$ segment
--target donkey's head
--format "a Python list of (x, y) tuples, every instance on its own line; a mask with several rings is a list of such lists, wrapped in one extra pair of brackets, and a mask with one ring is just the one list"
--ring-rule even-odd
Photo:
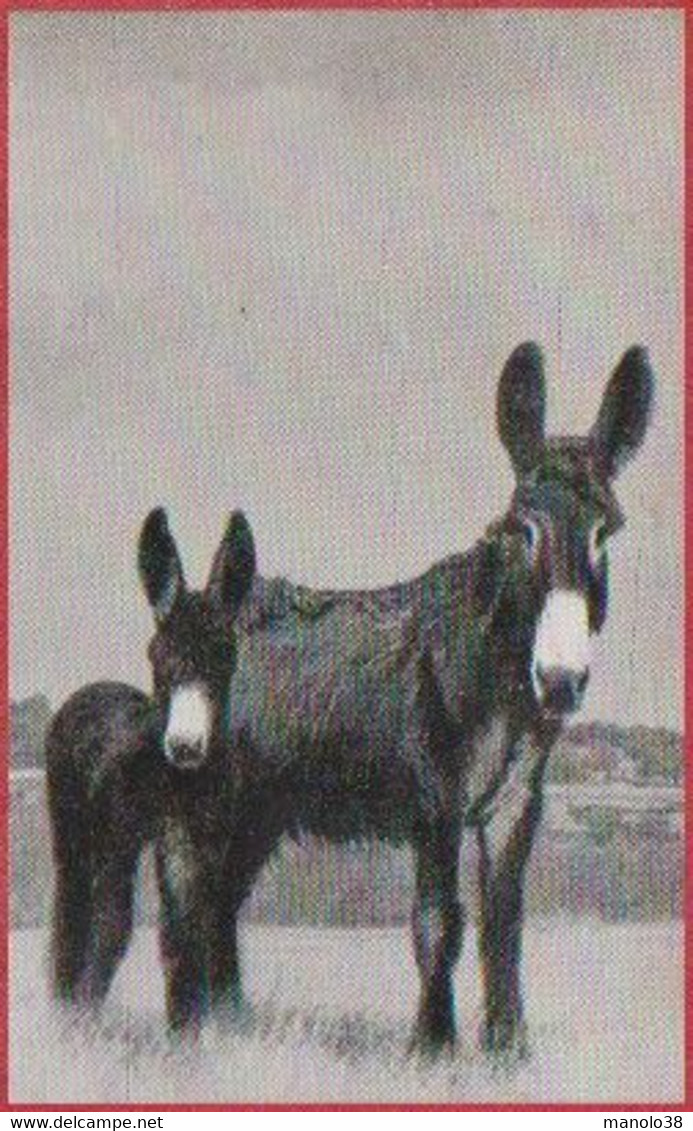
[(545, 381), (542, 354), (534, 343), (525, 343), (512, 353), (501, 375), (498, 394), (497, 418), (500, 437), (512, 460), (517, 485), (504, 529), (517, 537), (518, 558), (525, 585), (531, 632), (531, 683), (538, 706), (545, 714), (556, 717), (574, 712), (580, 707), (589, 678), (590, 637), (601, 630), (606, 616), (608, 594), (607, 553), (609, 539), (625, 522), (612, 490), (612, 482), (641, 445), (648, 426), (652, 407), (654, 379), (646, 351), (638, 345), (626, 351), (608, 382), (594, 426), (586, 437), (545, 437)]
[(236, 661), (233, 620), (255, 576), (255, 550), (251, 528), (242, 512), (233, 513), (215, 557), (205, 590), (193, 592), (187, 588), (178, 551), (163, 508), (156, 508), (146, 518), (139, 539), (138, 566), (145, 593), (154, 615), (156, 630), (148, 649), (153, 674), (154, 696), (163, 718), (165, 757), (179, 769), (196, 769), (205, 763), (211, 751), (224, 736), (230, 684)]

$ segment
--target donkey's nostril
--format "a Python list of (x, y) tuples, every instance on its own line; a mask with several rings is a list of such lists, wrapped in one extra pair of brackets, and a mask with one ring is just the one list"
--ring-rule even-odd
[(557, 714), (572, 713), (580, 707), (589, 679), (589, 673), (587, 669), (577, 672), (558, 667), (545, 669), (538, 665), (536, 672), (536, 683), (542, 705), (547, 709)]
[(199, 767), (204, 760), (205, 755), (204, 744), (200, 741), (195, 741), (175, 739), (171, 739), (166, 742), (166, 752), (168, 760), (178, 769), (194, 769)]
[(576, 690), (580, 696), (584, 695), (589, 679), (589, 671), (586, 669), (576, 676)]

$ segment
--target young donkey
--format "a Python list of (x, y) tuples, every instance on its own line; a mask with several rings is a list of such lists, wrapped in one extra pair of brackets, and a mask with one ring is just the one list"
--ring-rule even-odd
[[(429, 1052), (452, 1042), (455, 1034), (452, 976), (462, 942), (464, 915), (458, 896), (458, 862), (463, 826), (473, 826), (480, 844), (480, 949), (485, 990), (484, 1045), (492, 1052), (522, 1051), (524, 1030), (519, 971), (524, 873), (540, 815), (545, 761), (565, 719), (580, 707), (588, 680), (590, 637), (602, 630), (607, 608), (607, 541), (624, 522), (611, 483), (642, 442), (650, 414), (653, 378), (645, 350), (635, 346), (625, 353), (608, 384), (594, 428), (585, 438), (545, 438), (545, 386), (542, 357), (536, 344), (523, 344), (509, 357), (500, 380), (497, 407), (498, 432), (515, 468), (516, 486), (508, 511), (467, 554), (449, 557), (415, 580), (376, 591), (319, 592), (258, 578), (238, 620), (238, 663), (230, 694), (229, 757), (236, 801), (233, 833), (223, 850), (197, 853), (198, 882), (187, 891), (178, 890), (178, 917), (191, 915), (196, 891), (217, 882), (226, 899), (218, 905), (217, 929), (226, 939), (230, 996), (239, 999), (236, 912), (283, 831), (305, 830), (332, 839), (369, 835), (412, 842), (415, 858), (414, 950), (422, 982), (415, 1040)], [(176, 871), (176, 845), (167, 854), (167, 868)], [(185, 954), (168, 955), (184, 967)]]
[[(144, 843), (158, 837), (201, 836), (221, 814), (219, 799), (229, 778), (223, 768), (229, 685), (235, 664), (234, 619), (256, 570), (253, 538), (245, 517), (238, 512), (231, 517), (204, 592), (189, 592), (164, 510), (156, 508), (146, 519), (139, 540), (139, 572), (157, 627), (149, 648), (154, 687), (153, 698), (122, 683), (96, 683), (82, 688), (67, 701), (54, 717), (46, 741), (47, 782), (56, 876), (52, 946), (53, 990), (58, 999), (84, 1006), (98, 1005), (104, 998), (131, 936), (134, 879)], [(209, 952), (203, 917), (182, 922), (169, 914), (170, 895), (160, 860), (159, 869), (164, 911), (163, 949), (166, 956), (171, 933), (177, 934), (177, 945), (189, 947), (209, 981), (218, 955)], [(173, 1025), (190, 1012), (179, 969), (167, 970), (168, 1015)], [(215, 906), (211, 893), (196, 893), (205, 909)]]

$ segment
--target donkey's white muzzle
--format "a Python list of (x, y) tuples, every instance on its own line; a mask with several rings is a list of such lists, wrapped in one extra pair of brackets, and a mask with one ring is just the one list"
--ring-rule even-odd
[(532, 661), (532, 684), (537, 701), (548, 713), (559, 715), (572, 713), (581, 706), (589, 676), (590, 644), (589, 619), (587, 603), (583, 595), (572, 590), (555, 590), (548, 595), (537, 626)]
[(172, 693), (164, 744), (165, 756), (170, 763), (180, 769), (197, 769), (206, 759), (209, 746), (211, 726), (211, 711), (208, 697), (203, 687), (197, 684), (190, 684), (178, 688)]

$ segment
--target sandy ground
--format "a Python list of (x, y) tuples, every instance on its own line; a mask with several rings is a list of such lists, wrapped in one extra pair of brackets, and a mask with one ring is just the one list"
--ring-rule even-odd
[(153, 930), (139, 931), (99, 1027), (87, 1033), (65, 1030), (46, 998), (45, 931), (14, 932), (11, 938), (11, 1098), (16, 1102), (283, 1102), (300, 1101), (461, 1102), (661, 1102), (680, 1099), (683, 1086), (683, 930), (677, 923), (606, 926), (593, 921), (554, 921), (530, 924), (526, 936), (526, 987), (534, 1055), (514, 1070), (493, 1070), (475, 1046), (481, 1003), (475, 940), (469, 937), (457, 980), (461, 1043), (454, 1058), (427, 1068), (407, 1058), (406, 1045), (418, 986), (405, 930), (246, 927), (244, 935), (246, 986), (255, 1013), (244, 1034), (222, 1038), (210, 1030), (195, 1049), (180, 1050), (169, 1043), (163, 1022), (163, 991)]

